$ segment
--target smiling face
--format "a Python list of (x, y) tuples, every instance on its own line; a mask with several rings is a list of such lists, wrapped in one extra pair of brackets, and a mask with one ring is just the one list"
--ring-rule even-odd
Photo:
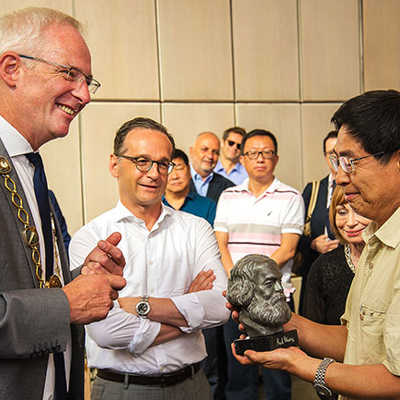
[(168, 177), (168, 184), (167, 182), (166, 192), (179, 193), (187, 192), (190, 184), (191, 176), (190, 169), (181, 158), (175, 158), (172, 160), (175, 165), (174, 169), (171, 172)]
[[(255, 180), (264, 183), (272, 182), (274, 171), (279, 159), (278, 155), (273, 155), (271, 159), (265, 159), (259, 154), (256, 159), (252, 160), (247, 157), (249, 156), (242, 155), (240, 158), (249, 176), (250, 181)], [(253, 151), (276, 151), (274, 144), (271, 138), (267, 136), (253, 136), (246, 141), (243, 151), (244, 154)]]
[[(357, 161), (353, 172), (349, 174), (344, 173), (340, 165), (336, 176), (336, 183), (342, 186), (345, 195), (345, 199), (350, 205), (356, 213), (375, 221), (380, 226), (389, 218), (400, 205), (400, 187), (399, 154), (395, 152), (387, 164), (383, 164), (373, 157), (369, 157), (363, 160)], [(347, 131), (346, 126), (342, 126), (339, 131), (338, 140), (335, 149), (337, 155), (349, 157), (351, 159), (357, 158), (369, 155), (358, 141)]]
[[(90, 96), (86, 82), (67, 80), (56, 67), (49, 65), (45, 63), (20, 59), (20, 72), (16, 90), (17, 100), (20, 104), (20, 115), (24, 115), (24, 118), (18, 118), (14, 125), (27, 139), (35, 149), (51, 139), (67, 135), (71, 121), (90, 100)], [(47, 61), (78, 68), (87, 75), (91, 75), (91, 59), (89, 51), (81, 35), (73, 26), (65, 25), (52, 25), (46, 28), (42, 35), (45, 46), (37, 52), (41, 54), (28, 54), (30, 56), (43, 58)]]
[(190, 148), (190, 152), (191, 162), (194, 169), (202, 178), (205, 178), (212, 172), (218, 161), (220, 147), (220, 143), (218, 138), (212, 133), (204, 133), (197, 137), (196, 141), (193, 147)]
[[(160, 209), (161, 205), (161, 199), (167, 183), (168, 175), (159, 173), (157, 164), (153, 164), (151, 169), (147, 172), (143, 172), (139, 171), (134, 163), (127, 159), (111, 155), (110, 162), (110, 171), (113, 176), (118, 179), (119, 192), (121, 203), (133, 213), (139, 208), (143, 208), (155, 210)], [(155, 161), (170, 162), (172, 153), (172, 145), (166, 135), (160, 131), (142, 128), (135, 128), (127, 134), (123, 143), (121, 154), (127, 156), (136, 157), (140, 156)]]
[(355, 213), (348, 203), (344, 203), (336, 206), (335, 224), (338, 231), (342, 237), (347, 243), (356, 245), (364, 242), (361, 234), (371, 221), (370, 220)]

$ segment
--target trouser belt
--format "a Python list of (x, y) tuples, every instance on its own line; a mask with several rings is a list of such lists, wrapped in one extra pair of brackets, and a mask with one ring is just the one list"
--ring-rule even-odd
[(201, 368), (201, 361), (173, 372), (157, 376), (129, 374), (127, 373), (120, 373), (112, 371), (108, 369), (98, 369), (97, 376), (103, 379), (120, 383), (141, 385), (164, 386), (171, 386), (180, 383), (189, 378), (194, 376)]

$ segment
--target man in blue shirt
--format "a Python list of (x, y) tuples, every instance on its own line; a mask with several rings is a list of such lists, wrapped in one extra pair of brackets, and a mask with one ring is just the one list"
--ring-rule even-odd
[(248, 176), (247, 172), (243, 165), (239, 162), (240, 154), (240, 149), (242, 141), (246, 134), (246, 132), (243, 128), (237, 127), (233, 127), (224, 131), (222, 139), (220, 158), (214, 170), (217, 173), (225, 177), (237, 185), (241, 185)]
[(182, 150), (176, 149), (173, 156), (172, 160), (175, 166), (169, 176), (165, 194), (163, 198), (163, 203), (177, 210), (184, 211), (206, 219), (213, 226), (216, 210), (216, 203), (211, 199), (201, 196), (190, 190), (191, 175), (188, 157)]

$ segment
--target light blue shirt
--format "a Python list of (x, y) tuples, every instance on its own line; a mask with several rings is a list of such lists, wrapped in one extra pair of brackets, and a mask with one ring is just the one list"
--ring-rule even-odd
[(214, 169), (215, 172), (223, 176), (232, 181), (235, 185), (239, 185), (243, 183), (246, 178), (248, 178), (248, 175), (246, 170), (244, 166), (239, 162), (238, 162), (230, 172), (228, 175), (219, 159), (218, 162), (215, 168)]
[(196, 172), (192, 166), (191, 164), (190, 166), (191, 174), (197, 193), (202, 196), (206, 197), (209, 185), (210, 182), (214, 174), (212, 173), (211, 173), (207, 176), (205, 180)]

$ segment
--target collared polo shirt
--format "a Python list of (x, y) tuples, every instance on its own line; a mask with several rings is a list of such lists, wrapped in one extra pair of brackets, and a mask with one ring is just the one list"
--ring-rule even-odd
[(215, 172), (223, 176), (232, 181), (235, 185), (239, 185), (243, 183), (246, 178), (247, 180), (248, 176), (246, 169), (239, 161), (232, 169), (228, 175), (219, 159), (219, 161), (214, 169)]
[(376, 364), (382, 363), (394, 375), (400, 376), (400, 229), (400, 207), (380, 228), (373, 222), (362, 232), (366, 244), (360, 258), (355, 275), (347, 300), (345, 312), (342, 318), (342, 323), (348, 326), (348, 335), (344, 363), (355, 365)]
[[(179, 210), (201, 217), (205, 219), (213, 226), (216, 212), (216, 203), (212, 199), (198, 195), (198, 194), (193, 192), (189, 192), (182, 206)], [(162, 200), (164, 204), (172, 208), (173, 208), (168, 202), (164, 195)]]
[[(234, 264), (241, 258), (249, 254), (260, 254), (269, 256), (281, 246), (281, 234), (288, 233), (302, 234), (304, 218), (304, 204), (301, 194), (295, 189), (281, 182), (276, 177), (271, 185), (260, 195), (256, 197), (251, 193), (248, 187), (248, 179), (241, 185), (226, 189), (222, 194), (218, 203), (215, 224), (215, 231), (229, 232), (228, 248)], [(291, 272), (292, 260), (289, 260), (281, 269), (282, 274)]]

